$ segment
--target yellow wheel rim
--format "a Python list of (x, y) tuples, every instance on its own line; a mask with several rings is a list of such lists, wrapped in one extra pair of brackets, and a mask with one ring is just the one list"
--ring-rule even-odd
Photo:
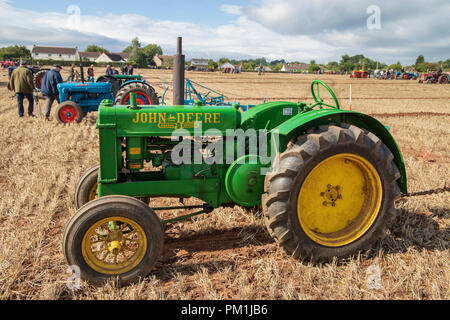
[(136, 267), (144, 258), (147, 248), (147, 239), (144, 231), (135, 221), (122, 217), (110, 217), (101, 220), (92, 225), (85, 234), (82, 241), (82, 254), (87, 264), (94, 270), (103, 274), (114, 275), (118, 275), (129, 271)]
[(300, 224), (307, 236), (315, 242), (324, 246), (335, 247), (347, 245), (360, 238), (373, 224), (380, 209), (382, 198), (382, 185), (378, 173), (371, 163), (364, 158), (353, 154), (338, 154), (322, 161), (310, 172), (304, 181), (299, 192), (297, 207), (297, 212)]
[(92, 187), (89, 193), (89, 201), (90, 201), (94, 200), (97, 196), (97, 189), (98, 185), (96, 182)]

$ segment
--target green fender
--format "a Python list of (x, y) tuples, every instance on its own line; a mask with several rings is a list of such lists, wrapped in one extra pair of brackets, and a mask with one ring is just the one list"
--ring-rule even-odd
[(329, 109), (321, 109), (299, 114), (286, 121), (275, 128), (271, 130), (271, 143), (273, 150), (277, 150), (281, 152), (285, 151), (290, 140), (301, 135), (305, 134), (308, 129), (323, 125), (346, 123), (368, 130), (380, 138), (383, 142), (390, 150), (394, 156), (394, 161), (400, 172), (401, 176), (397, 183), (404, 194), (407, 194), (407, 179), (404, 161), (400, 150), (397, 144), (387, 128), (374, 118), (365, 114), (347, 110)]

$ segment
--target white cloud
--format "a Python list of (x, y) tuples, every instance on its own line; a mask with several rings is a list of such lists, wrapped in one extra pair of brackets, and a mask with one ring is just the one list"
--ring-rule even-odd
[(221, 9), (222, 12), (233, 15), (240, 15), (242, 14), (241, 10), (241, 6), (233, 5), (221, 5), (220, 9)]
[[(13, 7), (9, 1), (0, 0), (0, 44), (5, 45), (18, 43), (48, 45), (77, 46), (82, 50), (88, 45), (94, 43), (105, 47), (113, 51), (119, 51), (126, 47), (133, 37), (137, 36), (142, 43), (158, 43), (166, 54), (174, 54), (177, 36), (183, 36), (183, 49), (188, 58), (199, 57), (216, 59), (222, 57), (238, 58), (263, 57), (270, 59), (282, 59), (308, 62), (313, 59), (320, 63), (337, 60), (344, 54), (363, 54), (389, 63), (398, 61), (412, 63), (419, 54), (424, 54), (427, 59), (447, 59), (449, 53), (448, 46), (450, 42), (449, 27), (450, 3), (446, 0), (427, 0), (426, 6), (419, 0), (378, 1), (359, 0), (358, 2), (347, 0), (334, 1), (328, 0), (307, 1), (303, 0), (265, 0), (246, 7), (224, 4), (220, 8), (223, 12), (234, 15), (233, 19), (215, 27), (199, 23), (152, 19), (142, 15), (99, 13), (95, 15), (86, 15), (81, 11), (79, 27), (73, 28), (73, 20), (69, 14), (52, 12), (40, 13)], [(368, 30), (366, 26), (367, 15), (366, 10), (369, 3), (379, 5), (381, 9), (382, 30)]]
[[(284, 35), (307, 35), (332, 46), (337, 46), (348, 52), (361, 53), (368, 55), (375, 54), (380, 58), (392, 61), (402, 59), (412, 62), (418, 54), (425, 53), (429, 59), (447, 59), (450, 53), (448, 46), (450, 42), (450, 1), (446, 0), (357, 0), (341, 0), (337, 1), (327, 0), (262, 0), (256, 5), (243, 7), (241, 11), (249, 20), (257, 22), (269, 29)], [(367, 25), (367, 20), (371, 14), (367, 13), (367, 8), (373, 4), (380, 8), (381, 30), (368, 30)]]
[[(109, 14), (94, 16), (84, 15), (81, 10), (80, 25), (77, 30), (69, 29), (69, 23), (70, 15), (63, 13), (38, 13), (28, 10), (15, 8), (0, 0), (0, 37), (4, 42), (23, 42), (28, 44), (77, 46), (82, 49), (92, 43), (104, 46), (112, 50), (122, 50), (136, 35), (144, 43), (156, 43), (162, 46), (163, 50), (169, 54), (175, 51), (176, 37), (183, 36), (183, 48), (187, 56), (194, 56), (208, 58), (217, 58), (226, 56), (232, 58), (265, 57), (269, 59), (303, 60), (303, 61), (327, 59), (334, 48), (303, 35), (287, 35), (283, 36), (261, 25), (242, 16), (225, 24), (215, 27), (194, 23), (163, 20), (154, 20), (144, 16), (133, 14)], [(226, 10), (237, 12), (236, 5), (232, 10), (229, 5)]]

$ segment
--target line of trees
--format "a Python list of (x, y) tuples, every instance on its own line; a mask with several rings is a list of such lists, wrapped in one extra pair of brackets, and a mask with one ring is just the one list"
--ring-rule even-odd
[[(314, 72), (325, 68), (331, 71), (339, 72), (346, 71), (350, 72), (354, 70), (365, 69), (365, 70), (386, 69), (392, 69), (396, 70), (407, 69), (414, 69), (420, 72), (425, 72), (429, 70), (437, 70), (441, 68), (444, 70), (450, 71), (450, 58), (444, 61), (432, 62), (426, 62), (424, 56), (420, 54), (416, 61), (416, 63), (412, 65), (403, 65), (399, 62), (389, 65), (385, 63), (368, 58), (361, 54), (352, 56), (346, 54), (342, 56), (340, 62), (332, 61), (326, 64), (317, 64), (315, 60), (310, 61), (309, 65), (308, 72)], [(286, 60), (282, 59), (268, 62), (265, 58), (242, 60), (234, 60), (226, 58), (222, 58), (217, 61), (209, 60), (209, 64), (210, 68), (218, 69), (217, 67), (227, 62), (236, 65), (243, 63), (243, 70), (248, 71), (253, 71), (258, 65), (269, 66), (274, 71), (280, 71), (284, 65), (288, 63)], [(308, 64), (304, 62), (292, 61), (293, 64)]]
[[(361, 54), (352, 56), (346, 54), (342, 56), (340, 62), (332, 61), (326, 64), (317, 64), (315, 60), (310, 61), (308, 72), (315, 72), (324, 68), (335, 72), (350, 71), (360, 69), (370, 70), (381, 69), (407, 70), (412, 68), (420, 72), (442, 69), (450, 72), (450, 58), (444, 61), (432, 62), (426, 62), (424, 55), (419, 55), (416, 60), (415, 64), (403, 66), (399, 61), (395, 64), (388, 65), (382, 62), (370, 59)], [(129, 53), (129, 62), (141, 67), (155, 66), (154, 60), (154, 56), (163, 54), (162, 48), (156, 44), (149, 44), (144, 47), (136, 36), (131, 42), (123, 51)], [(254, 71), (256, 67), (261, 65), (270, 67), (273, 71), (280, 71), (287, 61), (283, 59), (268, 61), (264, 57), (260, 58), (239, 60), (233, 59), (229, 59), (224, 57), (217, 60), (210, 59), (208, 63), (210, 69), (216, 70), (223, 64), (228, 62), (234, 65), (238, 65), (242, 64), (244, 71)], [(1, 48), (0, 49), (0, 60), (19, 59), (28, 59), (32, 56), (30, 51), (25, 45), (15, 45)], [(109, 53), (107, 49), (97, 45), (93, 44), (86, 47), (86, 52), (94, 52)], [(301, 64), (305, 62), (293, 61), (289, 63)]]
[(31, 57), (31, 53), (29, 49), (28, 50), (26, 46), (13, 45), (15, 46), (11, 46), (0, 48), (0, 60), (9, 60), (18, 59), (20, 58), (27, 59)]
[[(150, 65), (155, 65), (153, 59), (155, 55), (162, 55), (163, 52), (160, 46), (156, 44), (149, 44), (143, 47), (137, 36), (136, 38), (132, 39), (131, 44), (125, 48), (124, 48), (122, 52), (129, 53), (129, 57), (128, 61), (140, 67), (146, 67)], [(95, 52), (108, 53), (108, 50), (100, 46), (92, 44), (87, 47), (86, 50), (88, 52)]]

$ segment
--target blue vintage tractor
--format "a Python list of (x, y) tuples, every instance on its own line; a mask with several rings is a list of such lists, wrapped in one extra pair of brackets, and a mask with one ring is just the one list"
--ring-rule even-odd
[(96, 82), (68, 83), (62, 83), (58, 85), (60, 103), (56, 109), (55, 114), (57, 120), (61, 123), (67, 123), (80, 122), (84, 115), (88, 112), (97, 111), (101, 101), (105, 99), (113, 100), (118, 105), (129, 105), (130, 93), (135, 92), (137, 96), (137, 102), (141, 105), (159, 105), (159, 99), (153, 87), (148, 84), (142, 76), (138, 75), (105, 75), (98, 78)]

